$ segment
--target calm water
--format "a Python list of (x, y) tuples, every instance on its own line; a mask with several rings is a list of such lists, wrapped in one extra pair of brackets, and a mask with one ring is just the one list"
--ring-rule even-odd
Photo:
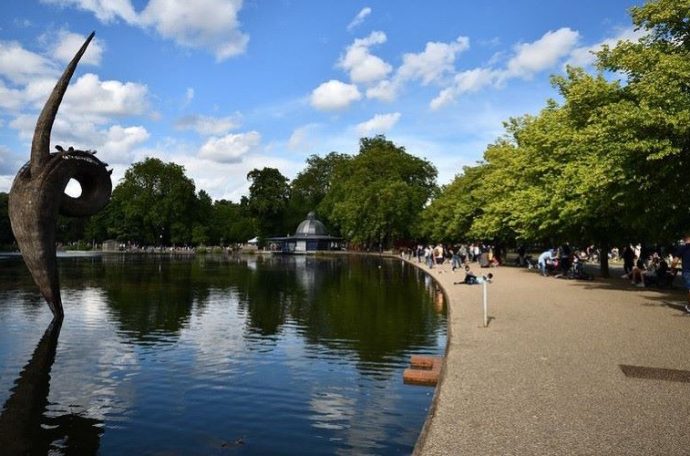
[(412, 353), (441, 354), (445, 346), (446, 319), (429, 277), (397, 260), (368, 257), (219, 257), (195, 259), (115, 255), (92, 258), (62, 258), (60, 268), (66, 319), (60, 328), (49, 327), (51, 316), (20, 258), (0, 258), (0, 404), (4, 404), (0, 421), (0, 441), (10, 435), (36, 453), (77, 454), (410, 454), (429, 408), (434, 389), (404, 385), (401, 376)]

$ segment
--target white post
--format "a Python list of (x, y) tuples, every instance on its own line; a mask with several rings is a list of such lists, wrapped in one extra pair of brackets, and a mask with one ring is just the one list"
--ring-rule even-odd
[(484, 322), (484, 327), (488, 327), (488, 313), (487, 292), (487, 283), (485, 280), (482, 284), (483, 288), (483, 300)]

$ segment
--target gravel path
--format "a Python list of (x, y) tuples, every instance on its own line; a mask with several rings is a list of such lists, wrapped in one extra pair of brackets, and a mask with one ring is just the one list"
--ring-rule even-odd
[[(447, 264), (430, 271), (445, 290), (449, 299), (449, 320), (450, 340), (442, 380), (437, 392), (435, 405), (415, 452), (424, 455), (690, 455), (690, 316), (681, 310), (685, 295), (683, 289), (664, 292), (635, 288), (620, 278), (582, 282), (543, 277), (531, 271), (507, 267), (492, 269), (495, 282), (489, 285), (489, 327), (483, 328), (482, 286), (453, 285), (464, 277), (464, 272), (451, 273)], [(685, 372), (641, 370), (642, 375), (667, 379), (626, 377), (619, 365), (680, 370)], [(474, 273), (488, 272), (473, 265)]]

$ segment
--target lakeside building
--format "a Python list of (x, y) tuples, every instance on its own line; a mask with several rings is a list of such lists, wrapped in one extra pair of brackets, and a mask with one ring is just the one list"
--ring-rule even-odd
[(305, 220), (300, 223), (292, 236), (267, 238), (267, 240), (278, 245), (278, 250), (283, 253), (290, 253), (301, 254), (319, 251), (338, 250), (342, 248), (342, 238), (336, 237), (329, 235), (323, 223), (316, 218), (314, 212), (310, 212)]

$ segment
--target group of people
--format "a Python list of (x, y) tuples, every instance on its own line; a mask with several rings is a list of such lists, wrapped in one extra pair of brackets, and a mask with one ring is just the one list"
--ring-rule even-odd
[[(634, 245), (628, 244), (623, 250), (622, 256), (624, 267), (622, 278), (628, 279), (634, 286), (642, 288), (654, 285), (660, 287), (670, 286), (678, 273), (678, 264), (682, 262), (682, 268), (683, 280), (687, 283), (685, 275), (690, 269), (690, 260), (687, 256), (690, 242), (690, 235), (687, 235), (681, 246), (675, 249), (659, 250), (643, 250), (641, 244)], [(690, 282), (686, 284), (690, 291)]]
[[(683, 283), (688, 292), (687, 303), (684, 309), (690, 314), (690, 232), (685, 235), (681, 244), (674, 249), (650, 249), (645, 251), (641, 244), (629, 244), (623, 248), (620, 257), (623, 261), (624, 273), (621, 277), (630, 280), (631, 284), (640, 288), (651, 286), (664, 287), (670, 286), (680, 271)], [(540, 272), (545, 276), (551, 273), (558, 275), (572, 274), (572, 270), (582, 270), (582, 261), (598, 254), (592, 245), (584, 251), (573, 251), (568, 243), (556, 249), (549, 249), (540, 254), (537, 263)], [(530, 267), (529, 261), (524, 255), (524, 250), (518, 248), (518, 261), (525, 261)], [(609, 254), (610, 258), (615, 259), (619, 258), (620, 249), (614, 248)]]
[(441, 265), (450, 260), (452, 270), (454, 271), (467, 264), (475, 262), (479, 264), (481, 268), (499, 266), (502, 262), (505, 253), (500, 246), (477, 243), (470, 244), (458, 244), (453, 246), (440, 244), (434, 246), (430, 245), (424, 246), (420, 244), (414, 249), (409, 249), (406, 251), (409, 259), (413, 254), (417, 259), (418, 263), (424, 263), (431, 269), (436, 265)]
[[(622, 257), (624, 265), (624, 277), (637, 287), (656, 286), (670, 286), (680, 270), (684, 286), (688, 292), (688, 303), (684, 309), (690, 313), (690, 232), (685, 235), (682, 243), (676, 249), (665, 254), (658, 250), (643, 251), (642, 244), (628, 245), (622, 249), (622, 255), (617, 247), (606, 253), (613, 260)], [(466, 275), (464, 283), (472, 284), (491, 279), (491, 274), (479, 277), (471, 272), (469, 264), (475, 262), (483, 268), (499, 266), (505, 257), (505, 249), (501, 246), (476, 243), (449, 246), (440, 244), (434, 246), (421, 244), (412, 249), (406, 249), (402, 252), (411, 260), (414, 255), (419, 263), (423, 262), (430, 268), (450, 260), (452, 272), (464, 266)], [(582, 267), (583, 261), (596, 259), (600, 253), (592, 245), (583, 250), (574, 250), (567, 242), (557, 248), (551, 248), (544, 251), (539, 255), (536, 265), (543, 276), (552, 275), (578, 278), (578, 271), (585, 279), (587, 275)], [(526, 246), (521, 246), (517, 249), (518, 257), (516, 261), (521, 266), (533, 267), (530, 257), (526, 255)]]
[(578, 266), (582, 259), (579, 252), (573, 252), (573, 250), (568, 242), (567, 242), (557, 248), (548, 249), (540, 254), (537, 261), (537, 265), (542, 275), (546, 276), (551, 273), (555, 275), (567, 275), (574, 264)]

